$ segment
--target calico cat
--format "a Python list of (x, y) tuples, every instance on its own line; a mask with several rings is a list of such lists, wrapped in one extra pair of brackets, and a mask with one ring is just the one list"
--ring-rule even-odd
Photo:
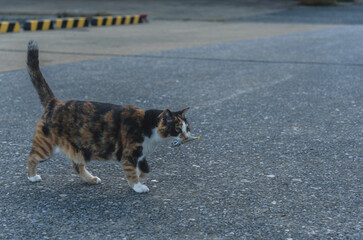
[(172, 112), (167, 109), (163, 110), (142, 110), (134, 106), (121, 106), (105, 103), (72, 100), (68, 101), (61, 101), (57, 99), (43, 77), (40, 71), (38, 58), (39, 50), (36, 42), (30, 40), (28, 44), (27, 63), (29, 75), (44, 108), (44, 112), (37, 124), (32, 148), (27, 160), (28, 178), (31, 182), (41, 181), (41, 177), (36, 172), (36, 166), (50, 156), (57, 146), (71, 160), (74, 171), (84, 180), (92, 184), (99, 184), (101, 180), (86, 170), (86, 163), (91, 160), (102, 160), (115, 159), (122, 164), (129, 186), (138, 193), (149, 192), (148, 187), (140, 183), (139, 179), (144, 178), (149, 171), (149, 167), (146, 158), (158, 145), (168, 139), (176, 139), (180, 141), (186, 141), (190, 136), (190, 130), (185, 115), (189, 108), (176, 112)]

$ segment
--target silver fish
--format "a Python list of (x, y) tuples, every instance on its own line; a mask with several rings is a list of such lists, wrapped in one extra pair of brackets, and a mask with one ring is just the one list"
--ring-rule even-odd
[(171, 147), (178, 147), (183, 144), (196, 140), (200, 141), (200, 136), (196, 137), (190, 137), (186, 139), (176, 138), (178, 139), (173, 140), (173, 143), (172, 141)]

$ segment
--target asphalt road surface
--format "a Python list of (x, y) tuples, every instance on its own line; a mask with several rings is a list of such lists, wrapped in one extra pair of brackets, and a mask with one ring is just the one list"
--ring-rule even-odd
[(358, 25), (313, 32), (242, 41), (169, 51), (44, 67), (42, 71), (57, 97), (61, 99), (88, 99), (119, 104), (134, 104), (142, 108), (168, 108), (175, 110), (190, 106), (189, 119), (194, 135), (201, 135), (202, 140), (176, 149), (163, 145), (149, 158), (151, 173), (146, 181), (151, 191), (146, 194), (138, 194), (128, 187), (120, 165), (115, 162), (91, 162), (88, 169), (103, 180), (100, 185), (88, 185), (72, 172), (70, 163), (62, 154), (56, 154), (37, 168), (44, 181), (32, 185), (26, 178), (26, 160), (37, 118), (41, 115), (42, 108), (25, 70), (0, 73), (0, 98), (2, 113), (0, 117), (0, 239), (244, 239), (362, 239), (362, 204), (363, 76), (363, 27)]
[[(115, 29), (112, 42), (81, 48), (83, 40), (92, 35), (95, 43), (102, 34), (112, 34), (113, 29), (65, 31), (62, 39), (60, 31), (5, 35), (0, 40), (3, 71), (22, 68), (22, 63), (12, 68), (10, 63), (18, 64), (20, 55), (24, 56), (28, 38), (38, 34), (41, 59), (46, 64), (57, 64), (41, 68), (58, 99), (77, 99), (136, 105), (144, 109), (155, 108), (177, 110), (191, 106), (187, 115), (194, 135), (201, 135), (201, 141), (190, 143), (176, 149), (163, 144), (148, 158), (151, 172), (145, 182), (150, 189), (148, 194), (136, 194), (127, 184), (120, 164), (116, 162), (90, 162), (88, 170), (103, 180), (100, 185), (87, 184), (74, 174), (69, 160), (62, 154), (56, 154), (37, 168), (43, 180), (34, 184), (28, 181), (26, 175), (26, 163), (36, 122), (43, 110), (25, 69), (0, 73), (0, 212), (0, 239), (290, 239), (363, 239), (362, 163), (363, 157), (363, 28), (360, 11), (363, 5), (346, 7), (309, 9), (299, 6), (276, 13), (285, 4), (280, 0), (274, 8), (246, 7), (250, 1), (245, 1), (243, 13), (251, 11), (244, 19), (240, 12), (222, 4), (211, 5), (229, 14), (231, 23), (191, 21), (170, 22), (174, 2), (162, 8), (154, 7), (155, 19), (169, 19), (132, 29)], [(130, 44), (119, 50), (115, 42), (121, 31), (125, 31)], [(204, 13), (199, 20), (220, 19), (224, 14), (212, 11)], [(142, 36), (150, 35), (150, 45), (137, 46)], [(21, 8), (8, 4), (0, 12), (15, 11)], [(98, 56), (96, 60), (59, 65), (57, 63), (94, 59), (93, 54)], [(316, 23), (349, 24), (344, 26), (320, 26)], [(50, 39), (63, 43), (53, 50)], [(205, 8), (203, 1), (194, 8), (198, 12)], [(60, 51), (74, 52), (62, 59)], [(27, 8), (31, 14), (38, 7), (32, 5)], [(89, 57), (81, 57), (83, 52), (92, 51)], [(91, 2), (88, 10), (93, 11), (96, 2)], [(45, 4), (42, 10), (53, 9), (51, 5)], [(200, 16), (193, 11), (186, 17)], [(193, 3), (187, 1), (188, 9), (193, 8)], [(185, 18), (181, 11), (177, 17), (181, 19)], [(157, 34), (164, 42), (158, 43)]]

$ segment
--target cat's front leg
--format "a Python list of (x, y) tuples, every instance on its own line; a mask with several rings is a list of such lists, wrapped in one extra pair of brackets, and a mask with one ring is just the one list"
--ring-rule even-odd
[(129, 161), (127, 157), (123, 157), (121, 161), (129, 186), (135, 191), (139, 193), (148, 192), (149, 190), (149, 188), (145, 185), (139, 182), (139, 175), (137, 167), (136, 167)]

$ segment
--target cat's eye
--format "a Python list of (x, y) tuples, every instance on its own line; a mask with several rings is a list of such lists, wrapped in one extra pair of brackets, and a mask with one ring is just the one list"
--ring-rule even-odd
[(180, 133), (182, 131), (181, 128), (177, 127), (175, 129), (177, 133)]

